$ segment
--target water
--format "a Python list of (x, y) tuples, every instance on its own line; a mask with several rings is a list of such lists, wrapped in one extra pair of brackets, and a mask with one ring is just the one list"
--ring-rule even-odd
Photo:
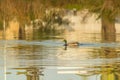
[[(120, 67), (119, 69), (120, 59), (120, 48), (119, 50), (120, 45), (119, 41), (115, 43), (116, 42), (110, 43), (101, 43), (100, 33), (84, 33), (80, 34), (78, 38), (74, 35), (69, 35), (72, 33), (68, 33), (64, 34), (58, 35), (53, 34), (45, 35), (40, 35), (43, 37), (39, 37), (39, 35), (33, 35), (35, 38), (28, 37), (27, 39), (24, 39), (20, 40), (15, 38), (17, 37), (13, 37), (13, 39), (3, 40), (2, 38), (0, 41), (0, 54), (1, 52), (0, 59), (0, 80), (50, 80), (61, 80), (59, 79), (66, 80), (115, 80), (119, 80), (119, 73)], [(67, 38), (68, 42), (75, 40), (69, 39), (72, 37), (70, 36), (77, 38), (76, 40), (77, 40), (82, 44), (77, 47), (66, 47), (62, 45), (64, 45), (63, 38)], [(116, 35), (119, 36), (119, 34)]]
[[(42, 33), (38, 30), (34, 30), (31, 26), (27, 28), (24, 34), (19, 34), (19, 23), (15, 22), (15, 24), (11, 22), (11, 26), (8, 27), (4, 33), (0, 31), (1, 35), (0, 36), (0, 54), (1, 52), (0, 59), (0, 80), (52, 80), (119, 80), (120, 78), (120, 42), (119, 38), (120, 34), (118, 33), (120, 29), (116, 29), (117, 33), (116, 36), (116, 42), (107, 43), (102, 43), (101, 33), (100, 32), (101, 28), (100, 27), (100, 23), (95, 20), (92, 20), (95, 18), (90, 18), (88, 24), (80, 24), (79, 19), (81, 19), (80, 16), (71, 16), (71, 15), (67, 17), (70, 18), (72, 22), (69, 26), (66, 26), (67, 31), (66, 29), (62, 34), (52, 32)], [(70, 46), (66, 47), (65, 48), (63, 40), (65, 39), (69, 42), (77, 41), (81, 44), (80, 45), (76, 47), (72, 47)]]

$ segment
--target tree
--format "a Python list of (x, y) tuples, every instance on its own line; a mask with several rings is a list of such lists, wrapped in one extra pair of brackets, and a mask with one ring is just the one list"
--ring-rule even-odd
[[(62, 7), (69, 8), (76, 8), (81, 10), (86, 9), (90, 10), (88, 11), (92, 13), (96, 13), (98, 14), (98, 18), (99, 18), (101, 19), (102, 27), (101, 31), (102, 35), (102, 42), (112, 42), (116, 41), (116, 34), (115, 23), (115, 19), (120, 13), (120, 1), (118, 0), (65, 0), (61, 2), (62, 1), (55, 0), (57, 1), (53, 0), (49, 0), (50, 2), (54, 1), (54, 6), (55, 4), (58, 5), (62, 4)], [(56, 3), (60, 2), (59, 3), (59, 4)]]
[(85, 0), (83, 1), (81, 0), (81, 4), (85, 5), (82, 7), (87, 9), (91, 12), (98, 13), (99, 17), (100, 18), (101, 18), (102, 27), (101, 31), (102, 35), (102, 42), (112, 42), (116, 41), (116, 36), (115, 32), (116, 34), (115, 23), (115, 18), (119, 15), (120, 9), (120, 1), (116, 0)]
[(118, 0), (0, 0), (0, 23), (1, 25), (1, 20), (3, 20), (3, 18), (9, 20), (10, 17), (17, 16), (17, 17), (21, 22), (26, 23), (26, 21), (29, 22), (34, 19), (39, 18), (43, 15), (40, 13), (43, 13), (44, 15), (45, 8), (51, 8), (55, 7), (56, 9), (56, 7), (61, 8), (68, 8), (70, 9), (75, 8), (79, 10), (88, 9), (89, 11), (89, 12), (98, 14), (98, 18), (100, 18), (102, 23), (102, 27), (101, 31), (102, 35), (102, 42), (112, 42), (116, 41), (116, 36), (115, 23), (115, 19), (118, 15), (119, 17), (120, 11), (120, 1)]

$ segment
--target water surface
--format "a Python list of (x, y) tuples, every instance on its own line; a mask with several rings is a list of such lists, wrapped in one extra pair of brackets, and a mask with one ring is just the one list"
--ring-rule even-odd
[[(119, 69), (120, 59), (120, 48), (119, 50), (120, 45), (119, 41), (115, 42), (107, 43), (101, 43), (101, 34), (99, 33), (80, 33), (78, 34), (79, 30), (78, 32), (73, 32), (61, 34), (41, 34), (37, 31), (36, 34), (30, 35), (26, 38), (23, 39), (19, 39), (16, 37), (14, 35), (12, 39), (6, 39), (6, 40), (1, 38), (0, 43), (0, 54), (1, 52), (0, 59), (0, 76), (0, 80), (51, 80), (61, 80), (59, 79), (66, 80), (105, 80), (103, 79), (112, 80), (119, 80), (119, 73), (120, 67)], [(64, 44), (63, 39), (67, 39), (69, 43), (76, 40), (77, 41), (81, 43), (79, 44), (83, 44), (76, 47), (67, 47), (63, 46)], [(117, 36), (120, 36), (118, 33)]]

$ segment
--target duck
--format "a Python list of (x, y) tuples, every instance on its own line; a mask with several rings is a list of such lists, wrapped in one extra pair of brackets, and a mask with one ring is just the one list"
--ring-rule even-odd
[(63, 40), (65, 44), (63, 45), (66, 46), (70, 46), (73, 47), (71, 46), (75, 47), (79, 46), (79, 42), (74, 42), (68, 43), (66, 39)]

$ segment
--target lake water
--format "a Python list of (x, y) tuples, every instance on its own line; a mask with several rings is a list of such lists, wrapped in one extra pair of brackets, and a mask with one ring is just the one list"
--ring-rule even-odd
[[(25, 33), (20, 35), (19, 30), (19, 22), (15, 21), (9, 23), (9, 27), (3, 32), (1, 29), (0, 34), (0, 54), (1, 52), (0, 59), (0, 80), (120, 80), (120, 36), (119, 31), (120, 29), (118, 29), (120, 24), (116, 24), (116, 42), (102, 43), (101, 32), (100, 34), (101, 28), (100, 21), (95, 21), (97, 20), (93, 17), (88, 19), (88, 23), (80, 23), (80, 16), (74, 16), (68, 15), (67, 18), (69, 18), (71, 22), (72, 23), (68, 26), (64, 26), (66, 30), (62, 33), (60, 34), (52, 32), (51, 33), (47, 32), (46, 33), (42, 32), (42, 33), (38, 30), (33, 30), (33, 27), (30, 26), (25, 28)], [(80, 45), (76, 47), (66, 47), (65, 48), (63, 40), (65, 39), (69, 42), (79, 41)]]
[[(117, 42), (109, 43), (101, 43), (101, 34), (99, 33), (78, 33), (79, 31), (77, 32), (73, 32), (61, 34), (41, 34), (37, 31), (36, 34), (30, 35), (25, 39), (20, 40), (15, 37), (16, 36), (12, 36), (11, 35), (12, 39), (7, 39), (5, 40), (1, 38), (0, 43), (0, 54), (1, 52), (0, 59), (0, 80), (119, 80), (120, 78), (120, 44), (118, 39)], [(81, 43), (82, 44), (77, 47), (67, 47), (63, 46), (64, 44), (63, 40), (64, 38), (68, 40), (68, 42), (75, 41), (75, 40)], [(120, 34), (117, 34), (117, 38), (118, 36), (119, 38)]]

